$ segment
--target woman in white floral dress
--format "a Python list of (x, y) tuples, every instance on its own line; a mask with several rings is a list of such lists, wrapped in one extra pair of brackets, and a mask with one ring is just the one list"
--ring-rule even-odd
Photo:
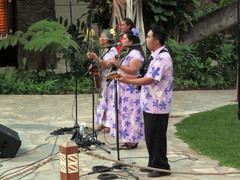
[(103, 46), (104, 48), (102, 54), (101, 52), (102, 58), (101, 60), (96, 54), (92, 52), (88, 52), (87, 55), (90, 58), (99, 62), (101, 70), (101, 96), (98, 100), (98, 105), (96, 114), (95, 119), (95, 123), (99, 125), (96, 129), (96, 130), (104, 132), (109, 132), (110, 130), (110, 125), (108, 120), (108, 116), (110, 115), (112, 111), (109, 106), (111, 103), (111, 101), (115, 101), (114, 100), (112, 96), (113, 92), (113, 86), (112, 82), (107, 88), (107, 82), (105, 77), (109, 70), (108, 70), (111, 66), (111, 62), (110, 60), (115, 57), (118, 53), (117, 54), (117, 50), (115, 47), (111, 47), (112, 44), (114, 44), (115, 31), (112, 29), (108, 30), (104, 30), (99, 38), (99, 44)]

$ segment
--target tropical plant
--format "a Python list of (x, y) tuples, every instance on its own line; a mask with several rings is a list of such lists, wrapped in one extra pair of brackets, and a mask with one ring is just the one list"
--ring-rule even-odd
[(101, 29), (105, 29), (109, 28), (109, 24), (111, 19), (112, 5), (112, 0), (77, 0), (77, 2), (83, 1), (85, 2), (89, 2), (89, 4), (88, 8), (89, 8), (88, 14), (87, 23), (91, 24), (92, 23), (96, 23), (99, 28)]
[[(77, 24), (69, 23), (67, 17), (64, 21), (62, 16), (59, 17), (58, 22), (61, 24), (63, 24), (65, 28), (66, 28), (68, 33), (72, 35), (72, 38), (79, 46), (81, 48), (79, 53), (82, 53), (80, 54), (75, 55), (76, 50), (72, 47), (70, 47), (67, 49), (63, 49), (61, 50), (62, 58), (65, 59), (66, 71), (66, 72), (72, 71), (77, 69), (79, 70), (81, 69), (81, 65), (84, 64), (85, 66), (85, 63), (82, 63), (83, 61), (80, 62), (81, 56), (82, 58), (83, 53), (87, 53), (84, 51), (82, 51), (82, 49), (86, 49), (88, 44), (83, 44), (82, 41), (84, 41), (84, 33), (83, 33), (86, 29), (86, 23), (83, 21), (80, 20), (87, 14), (83, 14), (80, 18), (77, 18), (76, 23)], [(77, 57), (74, 56), (76, 55)]]
[(33, 24), (28, 28), (27, 32), (18, 31), (4, 39), (0, 40), (0, 49), (2, 48), (6, 49), (9, 46), (23, 45), (24, 50), (37, 52), (38, 57), (37, 58), (37, 62), (38, 66), (37, 70), (39, 71), (42, 69), (46, 69), (46, 65), (44, 59), (45, 55), (48, 54), (52, 54), (58, 52), (59, 52), (63, 49), (69, 49), (67, 48), (72, 47), (77, 51), (79, 51), (78, 44), (70, 38), (73, 37), (68, 33), (67, 32), (65, 27), (57, 22), (54, 21), (42, 20)]
[(86, 14), (82, 14), (79, 18), (76, 19), (76, 24), (71, 22), (72, 23), (69, 23), (67, 18), (65, 19), (64, 20), (62, 16), (61, 15), (58, 19), (58, 22), (63, 25), (64, 25), (64, 26), (69, 34), (71, 34), (73, 39), (77, 41), (77, 43), (79, 43), (84, 40), (84, 35), (83, 31), (87, 30), (86, 29), (86, 22), (81, 19), (85, 16), (86, 16)]
[(224, 88), (228, 86), (233, 86), (236, 84), (237, 60), (237, 49), (236, 40), (229, 35), (217, 34), (215, 36), (209, 37), (195, 45), (187, 46), (179, 45), (175, 40), (169, 39), (167, 45), (173, 60), (174, 73), (174, 77), (175, 87), (180, 88), (198, 88), (202, 87), (209, 88)]
[(143, 15), (145, 27), (149, 27), (150, 24), (159, 24), (165, 27), (165, 29), (169, 32), (169, 36), (177, 41), (179, 37), (179, 31), (183, 30), (186, 31), (188, 30), (189, 26), (193, 26), (191, 22), (194, 18), (194, 14), (193, 13), (196, 8), (196, 7), (200, 5), (199, 1), (195, 0), (172, 0), (168, 1), (156, 0), (150, 0), (146, 1), (143, 1), (143, 5), (144, 9), (144, 17)]
[(231, 35), (225, 35), (221, 33), (218, 33), (201, 41), (195, 45), (197, 49), (197, 53), (196, 55), (202, 58), (204, 65), (205, 63), (204, 59), (210, 58), (216, 62), (215, 65), (214, 73), (217, 77), (221, 77), (227, 82), (230, 84), (234, 84), (235, 81), (236, 83), (237, 63), (237, 58), (238, 60), (237, 51), (237, 38)]
[(215, 0), (215, 1), (207, 3), (204, 7), (205, 8), (198, 9), (198, 10), (194, 12), (194, 17), (197, 18), (198, 18), (214, 11), (217, 9), (218, 9), (224, 6), (233, 2), (234, 1), (236, 0)]
[[(144, 14), (143, 15), (144, 20), (145, 28), (148, 28), (150, 24), (160, 24), (164, 26), (170, 32), (171, 36), (176, 37), (179, 31), (182, 30), (187, 31), (188, 27), (192, 26), (191, 22), (194, 18), (193, 13), (195, 8), (200, 5), (199, 1), (195, 0), (170, 0), (166, 1), (158, 0), (142, 0), (144, 9), (143, 10)], [(88, 21), (92, 23), (97, 23), (98, 27), (102, 29), (108, 28), (112, 17), (116, 17), (111, 15), (114, 1), (112, 0), (103, 1), (103, 0), (98, 1), (94, 0), (79, 0), (76, 2), (82, 1), (89, 2)], [(126, 7), (124, 8), (120, 11), (126, 11)], [(125, 15), (125, 12), (120, 13)], [(123, 4), (122, 2), (122, 6), (124, 6)]]
[[(74, 94), (76, 89), (76, 80), (73, 74), (69, 73), (63, 73), (65, 74), (60, 73), (56, 74), (56, 73), (42, 70), (39, 72), (19, 70), (13, 71), (8, 69), (5, 71), (0, 73), (0, 94)], [(77, 93), (91, 93), (91, 79), (84, 77), (79, 77), (77, 80)], [(75, 74), (78, 76), (80, 74)]]

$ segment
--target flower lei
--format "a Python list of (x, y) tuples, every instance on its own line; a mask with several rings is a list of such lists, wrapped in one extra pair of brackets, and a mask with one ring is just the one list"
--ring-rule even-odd
[(114, 29), (110, 29), (110, 33), (114, 36), (112, 37), (115, 38), (116, 34)]
[(132, 30), (130, 31), (132, 31), (134, 36), (139, 37), (139, 32), (136, 28), (132, 28)]

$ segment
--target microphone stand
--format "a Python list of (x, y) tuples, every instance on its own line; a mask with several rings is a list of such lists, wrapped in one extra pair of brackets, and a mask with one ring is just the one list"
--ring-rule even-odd
[[(93, 68), (99, 64), (99, 61), (96, 61), (94, 64), (92, 60), (92, 67), (88, 69), (88, 70), (84, 75), (84, 77), (91, 72), (92, 88), (92, 137), (90, 139), (91, 143), (89, 144), (94, 145), (95, 145), (105, 151), (109, 154), (112, 153), (99, 145), (105, 144), (101, 142), (102, 141), (97, 140), (97, 135), (94, 128), (95, 119), (94, 116), (95, 116), (94, 111), (95, 108), (94, 107), (95, 102), (94, 91), (95, 87), (94, 82), (94, 70)], [(109, 49), (101, 56), (100, 55), (100, 59), (101, 59), (109, 52), (111, 48), (107, 48)]]
[[(72, 63), (72, 67), (75, 79), (75, 107), (76, 105), (75, 109), (76, 117), (74, 127), (66, 128), (68, 127), (62, 128), (61, 128), (50, 133), (50, 134), (55, 135), (59, 135), (64, 134), (64, 132), (68, 133), (72, 133), (73, 130), (75, 129), (79, 129), (78, 121), (77, 118), (78, 120), (77, 107), (77, 60), (80, 56), (81, 54), (80, 52), (76, 58), (75, 59), (74, 55), (76, 51), (74, 48), (70, 48), (72, 49), (72, 56), (74, 60), (73, 65)], [(72, 28), (73, 28), (72, 15), (72, 7), (71, 0), (69, 0), (70, 13), (71, 27)], [(75, 134), (76, 134), (77, 130), (75, 133), (73, 133), (72, 139), (73, 139)], [(65, 62), (66, 67), (66, 71), (68, 71), (67, 66), (67, 65)], [(72, 31), (71, 33), (73, 33)]]
[[(76, 71), (77, 67), (76, 68), (77, 64), (77, 60), (80, 56), (81, 54), (80, 52), (76, 58), (75, 58), (71, 69), (73, 69), (73, 72), (75, 80), (75, 110), (76, 116), (75, 123), (73, 127), (69, 127), (61, 128), (50, 133), (52, 135), (61, 135), (65, 133), (65, 132), (69, 134), (71, 134), (74, 129), (79, 129), (78, 119), (77, 108), (77, 84), (78, 86), (77, 81), (78, 81), (77, 76), (77, 69)], [(73, 55), (74, 57), (74, 53), (73, 51)], [(73, 137), (72, 138), (73, 140)]]
[[(115, 89), (114, 93), (115, 99), (114, 101), (115, 105), (115, 113), (116, 129), (116, 136), (117, 152), (117, 160), (120, 161), (119, 142), (119, 127), (118, 110), (118, 97), (117, 86), (117, 82), (114, 78), (114, 83)], [(130, 175), (134, 178), (138, 180), (140, 178), (136, 176), (129, 172), (127, 168), (124, 165), (120, 164), (116, 164), (111, 168), (121, 169)], [(117, 66), (116, 73), (119, 70), (121, 65), (125, 59), (125, 58), (121, 60), (119, 65)], [(111, 78), (108, 82), (107, 87), (108, 87), (112, 80)], [(131, 49), (129, 49), (125, 57), (129, 54), (130, 50)]]

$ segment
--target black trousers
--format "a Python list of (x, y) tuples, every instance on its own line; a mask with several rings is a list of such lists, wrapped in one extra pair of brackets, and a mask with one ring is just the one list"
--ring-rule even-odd
[(149, 159), (148, 166), (151, 167), (157, 168), (170, 170), (170, 165), (168, 164), (168, 160), (166, 155), (167, 151), (167, 138), (166, 136), (168, 124), (169, 114), (152, 114), (144, 112), (143, 113), (144, 117), (145, 135), (147, 148), (149, 155)]

